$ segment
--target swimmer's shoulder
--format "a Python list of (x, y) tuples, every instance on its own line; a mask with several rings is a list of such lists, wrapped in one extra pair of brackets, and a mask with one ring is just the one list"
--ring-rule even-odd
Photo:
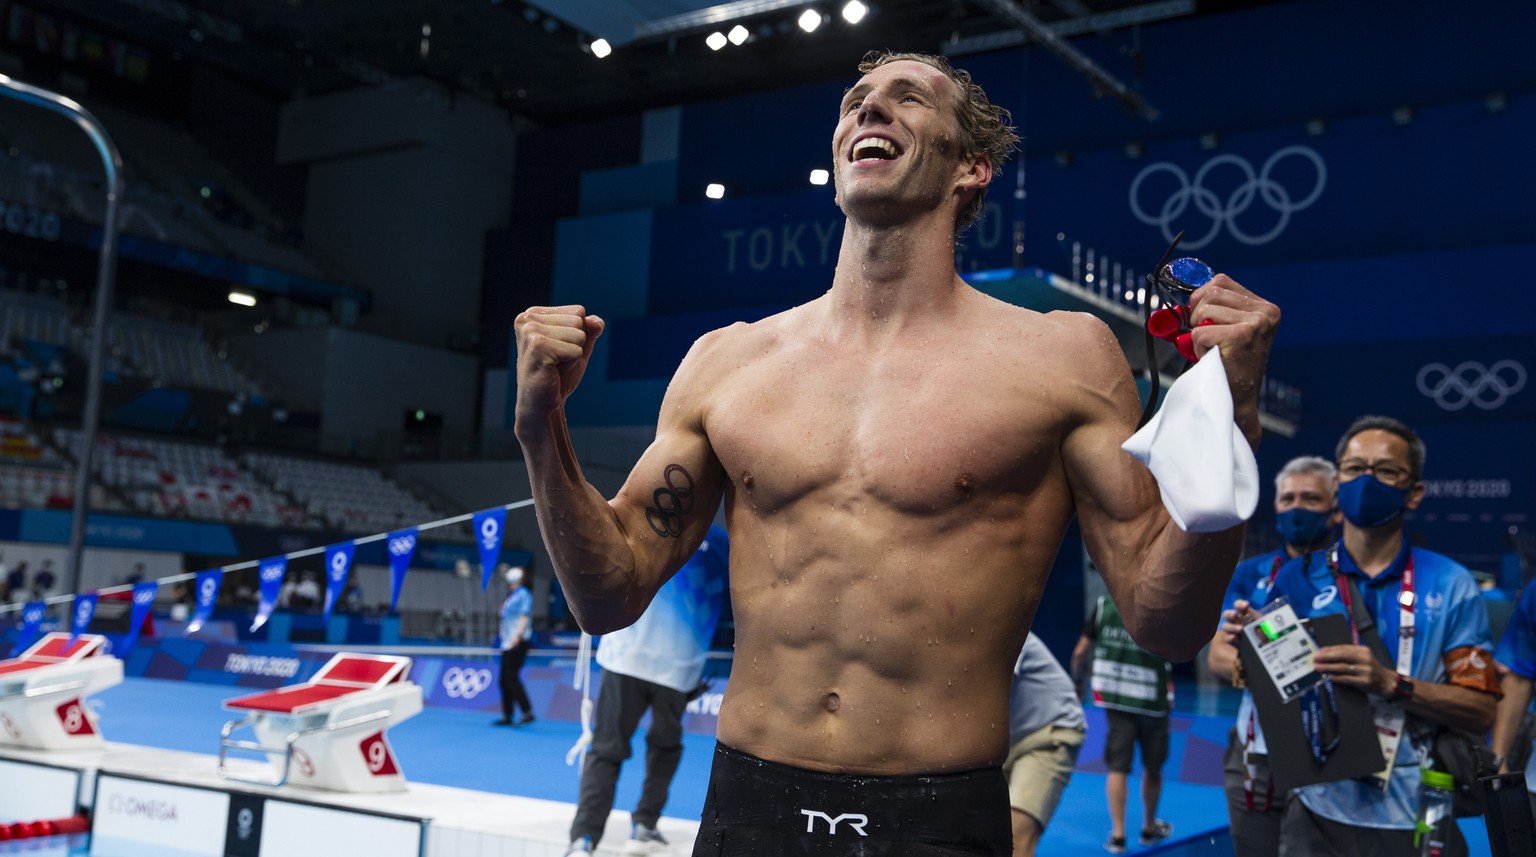
[(697, 339), (690, 353), (690, 357), (711, 362), (728, 361), (734, 358), (757, 357), (775, 349), (791, 335), (795, 328), (796, 307), (756, 321), (740, 321), (709, 331)]
[(986, 295), (983, 317), (1013, 335), (1013, 340), (1029, 350), (1035, 350), (1073, 362), (1106, 360), (1112, 365), (1125, 362), (1119, 343), (1107, 324), (1100, 318), (1088, 312), (1057, 310), (1043, 313)]

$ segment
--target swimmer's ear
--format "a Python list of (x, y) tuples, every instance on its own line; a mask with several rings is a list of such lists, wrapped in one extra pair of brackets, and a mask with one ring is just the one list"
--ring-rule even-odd
[(963, 158), (960, 164), (962, 173), (960, 181), (960, 187), (968, 189), (983, 189), (990, 185), (994, 175), (994, 168), (989, 156), (982, 152), (977, 152)]

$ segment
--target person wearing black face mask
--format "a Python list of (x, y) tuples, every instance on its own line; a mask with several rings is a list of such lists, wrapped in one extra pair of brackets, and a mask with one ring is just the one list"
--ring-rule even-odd
[[(1246, 610), (1251, 602), (1261, 603), (1280, 568), (1292, 558), (1308, 556), (1310, 561), (1322, 562), (1320, 551), (1331, 543), (1338, 514), (1335, 502), (1337, 471), (1332, 463), (1318, 456), (1303, 456), (1290, 460), (1275, 477), (1276, 528), (1284, 541), (1280, 548), (1247, 559), (1237, 566), (1224, 600), (1224, 610)], [(1267, 761), (1267, 749), (1250, 694), (1245, 690), (1224, 760), (1224, 780), (1234, 852), (1239, 857), (1272, 857), (1277, 853), (1281, 813), (1287, 793), (1275, 789)], [(1207, 663), (1214, 675), (1224, 679), (1233, 678), (1237, 652), (1233, 636), (1238, 626), (1222, 626), (1207, 649)]]
[[(1360, 643), (1320, 647), (1314, 658), (1314, 668), (1337, 685), (1354, 687), (1372, 696), (1385, 757), (1392, 762), (1378, 781), (1344, 780), (1296, 789), (1285, 802), (1280, 829), (1279, 856), (1413, 854), (1421, 759), (1427, 759), (1435, 732), (1443, 726), (1481, 734), (1491, 727), (1499, 691), (1488, 618), (1475, 581), (1464, 567), (1444, 556), (1407, 544), (1403, 517), (1422, 503), (1425, 447), (1415, 432), (1398, 420), (1375, 416), (1356, 419), (1338, 444), (1339, 506), (1344, 519), (1342, 539), (1326, 550), (1323, 564), (1292, 560), (1280, 569), (1267, 598), (1286, 597), (1300, 616), (1344, 615)], [(1467, 845), (1453, 825), (1445, 857), (1467, 854)], [(1235, 626), (1256, 615), (1251, 609), (1223, 614)]]

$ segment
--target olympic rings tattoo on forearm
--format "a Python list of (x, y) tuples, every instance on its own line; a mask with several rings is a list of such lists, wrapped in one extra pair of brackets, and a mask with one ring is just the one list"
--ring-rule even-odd
[[(685, 468), (678, 464), (671, 464), (664, 469), (663, 478), (664, 486), (655, 490), (653, 497), (654, 506), (646, 509), (646, 521), (657, 535), (664, 538), (673, 538), (682, 536), (684, 516), (692, 510), (694, 503), (694, 481)], [(679, 484), (675, 479), (680, 479), (683, 484)]]

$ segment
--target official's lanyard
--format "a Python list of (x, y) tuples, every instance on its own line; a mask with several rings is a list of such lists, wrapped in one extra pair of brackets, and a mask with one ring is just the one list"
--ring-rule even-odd
[[(1374, 715), (1377, 736), (1385, 763), (1384, 769), (1365, 779), (1379, 788), (1386, 788), (1391, 778), (1406, 719), (1406, 712), (1402, 703), (1377, 697), (1370, 697)], [(1410, 549), (1407, 555), (1400, 583), (1398, 644), (1395, 668), (1399, 677), (1408, 678), (1412, 676), (1416, 601), (1413, 555)], [(1336, 544), (1330, 555), (1330, 565), (1334, 575), (1336, 585), (1343, 596), (1353, 638), (1359, 645), (1360, 633), (1354, 619), (1354, 612), (1347, 579), (1340, 571), (1338, 560), (1339, 548)], [(1361, 605), (1363, 611), (1369, 616), (1367, 605)]]
[[(1396, 672), (1403, 677), (1412, 677), (1413, 641), (1416, 629), (1415, 614), (1416, 603), (1413, 555), (1409, 551), (1402, 575), (1399, 598), (1399, 627)], [(1347, 580), (1339, 566), (1337, 545), (1330, 554), (1329, 565), (1334, 575), (1335, 584), (1344, 602), (1353, 641), (1357, 646), (1361, 643), (1360, 633), (1355, 621), (1351, 595)]]
[[(1303, 728), (1308, 736), (1312, 755), (1319, 765), (1324, 764), (1331, 753), (1339, 744), (1341, 733), (1338, 727), (1338, 707), (1332, 680), (1326, 675), (1317, 684), (1302, 693), (1300, 700), (1302, 705), (1301, 714)], [(1333, 739), (1326, 745), (1322, 744), (1323, 724), (1322, 698), (1326, 694), (1330, 711), (1335, 726)]]

